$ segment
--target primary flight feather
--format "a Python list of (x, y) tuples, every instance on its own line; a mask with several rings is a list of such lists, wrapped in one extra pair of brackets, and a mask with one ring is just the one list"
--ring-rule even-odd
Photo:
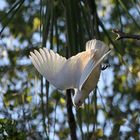
[(96, 86), (98, 82), (100, 75), (101, 68), (100, 67), (103, 60), (110, 52), (109, 48), (101, 41), (94, 39), (89, 41), (86, 44), (86, 51), (84, 51), (68, 59), (59, 55), (59, 54), (53, 52), (52, 50), (48, 50), (47, 48), (39, 49), (39, 51), (35, 50), (34, 53), (30, 51), (30, 56), (29, 56), (32, 61), (33, 64), (40, 74), (44, 76), (49, 82), (57, 88), (63, 90), (72, 88), (75, 89), (75, 94), (73, 100), (73, 104), (77, 107), (81, 106), (85, 99), (89, 94)]

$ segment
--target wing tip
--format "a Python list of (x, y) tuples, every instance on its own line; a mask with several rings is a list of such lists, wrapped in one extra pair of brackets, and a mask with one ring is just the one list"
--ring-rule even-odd
[(98, 48), (99, 50), (99, 48), (103, 48), (104, 51), (107, 52), (109, 48), (108, 46), (107, 48), (107, 46), (103, 41), (95, 39), (93, 39), (86, 42), (86, 50), (94, 50)]
[[(90, 50), (95, 48), (95, 45), (97, 41), (97, 39), (93, 39), (91, 40), (90, 40), (86, 42), (86, 50)], [(94, 44), (94, 45), (93, 46), (93, 44)]]
[(31, 59), (32, 59), (31, 55), (27, 56)]

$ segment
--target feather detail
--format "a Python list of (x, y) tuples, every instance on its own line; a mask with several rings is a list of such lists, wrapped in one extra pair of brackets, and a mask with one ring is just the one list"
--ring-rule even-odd
[(66, 61), (66, 58), (65, 58), (61, 56), (56, 53), (55, 54), (52, 50), (48, 50), (45, 48), (41, 49), (38, 50), (40, 51), (35, 50), (34, 53), (30, 52), (30, 56), (29, 56), (32, 61), (33, 64), (40, 74), (42, 75), (50, 82), (54, 85), (57, 85), (57, 74), (60, 72), (64, 65)]
[(89, 51), (90, 49), (91, 53), (91, 57), (88, 62), (83, 71), (79, 82), (79, 90), (81, 90), (84, 84), (94, 69), (101, 64), (104, 59), (111, 51), (108, 51), (109, 49), (104, 43), (98, 40), (94, 40), (96, 39), (89, 41), (86, 43), (86, 50)]
[(95, 45), (97, 41), (96, 39), (92, 39), (94, 40), (87, 41), (86, 46), (86, 52), (88, 50), (95, 49)]
[(103, 42), (99, 40), (94, 39), (89, 41), (86, 43), (86, 51), (90, 50), (93, 51), (94, 54), (96, 49), (97, 51), (98, 49), (98, 54), (99, 58), (109, 50), (109, 49), (104, 42)]

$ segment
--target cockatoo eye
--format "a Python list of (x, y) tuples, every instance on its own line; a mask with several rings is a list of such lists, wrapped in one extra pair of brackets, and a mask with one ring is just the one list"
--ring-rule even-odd
[(82, 103), (81, 99), (80, 101), (79, 99), (77, 106), (80, 106)]

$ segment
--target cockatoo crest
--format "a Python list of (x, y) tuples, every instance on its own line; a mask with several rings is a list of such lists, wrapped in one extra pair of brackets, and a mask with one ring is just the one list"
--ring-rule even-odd
[(71, 57), (72, 58), (67, 59), (52, 51), (45, 48), (41, 49), (38, 50), (40, 51), (34, 50), (36, 51), (30, 53), (30, 60), (31, 58), (33, 64), (40, 74), (44, 76), (47, 80), (57, 88), (63, 90), (72, 88), (76, 90), (73, 100), (74, 105), (77, 107), (81, 106), (85, 99), (89, 94), (96, 86), (98, 82), (100, 75), (100, 66), (103, 60), (110, 52), (108, 47), (102, 42), (98, 40), (94, 39), (89, 41), (86, 44), (86, 51), (81, 52), (76, 55)]

